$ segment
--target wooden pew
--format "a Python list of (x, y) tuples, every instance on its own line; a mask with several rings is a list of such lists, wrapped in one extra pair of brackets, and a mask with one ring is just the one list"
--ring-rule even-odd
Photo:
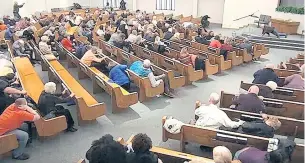
[(57, 42), (54, 44), (56, 45), (56, 49), (60, 51), (63, 51), (67, 57), (68, 65), (68, 67), (77, 67), (78, 69), (78, 78), (80, 79), (91, 78), (93, 85), (93, 93), (98, 93), (104, 90), (111, 96), (112, 107), (112, 111), (113, 113), (121, 111), (138, 102), (138, 95), (136, 92), (132, 93), (130, 93), (126, 90), (118, 85), (114, 83), (109, 82), (109, 78), (104, 74), (97, 69), (93, 67), (90, 67), (80, 62), (80, 60), (74, 55), (70, 52), (68, 51), (64, 48)]
[[(185, 142), (190, 142), (200, 144), (209, 147), (215, 147), (221, 145), (228, 147), (232, 153), (233, 153), (246, 147), (255, 147), (261, 150), (266, 151), (269, 143), (269, 139), (260, 137), (226, 131), (192, 125), (184, 124), (181, 128), (181, 132), (178, 134), (172, 134), (168, 132), (163, 128), (162, 131), (162, 139), (165, 143), (168, 139), (179, 140), (180, 142), (180, 150), (183, 151), (185, 150)], [(304, 145), (298, 144), (294, 151), (292, 158), (293, 162), (299, 163), (304, 162)], [(162, 127), (165, 122), (167, 117), (165, 115), (162, 119)]]
[(247, 63), (252, 61), (253, 57), (251, 54), (248, 54), (247, 49), (243, 49), (235, 47), (233, 47), (233, 51), (235, 51), (237, 56), (242, 56), (244, 64), (245, 63)]
[(189, 53), (197, 55), (208, 55), (210, 62), (213, 61), (212, 63), (218, 64), (218, 73), (221, 73), (221, 71), (229, 69), (232, 67), (232, 63), (231, 60), (229, 60), (225, 61), (223, 56), (219, 56), (210, 54), (204, 51), (200, 51), (199, 49), (196, 49), (192, 47), (181, 44), (172, 41), (164, 40), (163, 40), (168, 46), (176, 50), (181, 51), (182, 48), (187, 47)]
[[(148, 78), (148, 77), (143, 78), (136, 74), (132, 71), (128, 69), (127, 71), (131, 80), (136, 84), (139, 89), (139, 101), (142, 102), (143, 102), (151, 98), (161, 94), (164, 92), (164, 84), (161, 84), (155, 88), (151, 86), (151, 84)], [(124, 61), (128, 63), (130, 59), (122, 56), (129, 56), (129, 54), (121, 49), (115, 47), (110, 45), (110, 50), (112, 50), (107, 52), (115, 52), (115, 56), (121, 59), (118, 61), (123, 61), (119, 64), (126, 64), (122, 62)], [(117, 63), (119, 62), (115, 61), (109, 57), (107, 56), (108, 57), (107, 61), (111, 61)], [(104, 52), (102, 55), (102, 56), (106, 56)], [(102, 49), (105, 51), (106, 51), (106, 49)], [(123, 59), (126, 58), (126, 60)], [(102, 46), (101, 44), (100, 47)]]
[(298, 64), (303, 65), (304, 63), (304, 58), (301, 59), (297, 58), (290, 58), (288, 61), (288, 63), (294, 64)]
[[(185, 161), (198, 160), (200, 160), (204, 162), (205, 163), (214, 163), (214, 161), (210, 159), (205, 158), (192, 155), (184, 153), (166, 149), (164, 148), (154, 146), (149, 150), (152, 152), (157, 155), (160, 160), (162, 160), (163, 163), (185, 163)], [(121, 144), (125, 146), (132, 143), (134, 139), (134, 135), (133, 135), (125, 142), (123, 138), (119, 137), (118, 141)]]
[(85, 163), (87, 162), (83, 159), (81, 159), (76, 163)]
[[(301, 120), (304, 120), (304, 103), (300, 103), (296, 102), (279, 100), (275, 99), (265, 98), (264, 99), (263, 101), (266, 107), (265, 113), (268, 114), (273, 115), (286, 117), (293, 118)], [(226, 93), (222, 91), (221, 94), (220, 104), (220, 108), (230, 108), (230, 107), (232, 103), (234, 97), (235, 99), (235, 95), (233, 94)]]
[(293, 70), (279, 69), (274, 69), (274, 72), (280, 77), (287, 77), (292, 75), (295, 74), (301, 73), (302, 72)]
[(8, 134), (10, 135), (4, 135), (0, 136), (0, 160), (3, 156), (4, 158), (7, 154), (11, 154), (9, 152), (17, 148), (18, 148), (18, 143), (16, 135), (12, 134)]
[[(274, 116), (278, 118), (281, 123), (281, 127), (277, 130), (276, 129), (276, 134), (284, 136), (290, 136), (302, 139), (304, 139), (304, 120), (299, 120), (291, 118), (284, 117), (278, 116)], [(249, 120), (252, 121), (258, 120), (262, 120), (261, 116), (260, 114), (242, 111), (225, 108), (219, 108), (222, 110), (232, 119), (236, 118), (247, 121)]]
[[(285, 63), (285, 64), (287, 68), (287, 70), (291, 70), (298, 71), (300, 70), (300, 67), (298, 65), (290, 63)], [(280, 65), (277, 67), (280, 68)]]
[[(273, 91), (274, 97), (276, 99), (284, 100), (289, 101), (299, 102), (304, 103), (304, 90), (295, 89), (282, 87), (277, 87), (277, 89)], [(257, 85), (259, 84), (245, 83), (242, 81), (241, 80), (240, 88), (246, 90), (247, 90), (253, 85)]]
[(93, 121), (97, 118), (105, 114), (105, 105), (104, 103), (100, 103), (93, 98), (78, 82), (79, 81), (75, 80), (71, 74), (56, 60), (53, 60), (49, 61), (42, 55), (40, 51), (32, 41), (32, 45), (34, 49), (34, 52), (39, 54), (41, 56), (43, 64), (47, 65), (48, 69), (49, 80), (52, 81), (59, 83), (63, 86), (61, 87), (67, 88), (70, 92), (74, 93), (76, 98), (75, 101), (77, 105), (78, 114), (78, 118), (80, 123), (87, 121)]

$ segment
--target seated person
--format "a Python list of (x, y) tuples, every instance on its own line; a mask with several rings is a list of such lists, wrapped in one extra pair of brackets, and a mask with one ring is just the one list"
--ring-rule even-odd
[(126, 40), (127, 41), (131, 43), (136, 43), (138, 41), (138, 37), (139, 37), (136, 30), (132, 30), (131, 34), (130, 34)]
[(66, 49), (71, 52), (74, 52), (75, 51), (72, 41), (70, 39), (70, 35), (66, 34), (65, 34), (63, 39), (61, 41), (62, 46)]
[(112, 34), (108, 42), (109, 44), (114, 45), (114, 42), (120, 40), (121, 39), (120, 34), (121, 34), (123, 33), (119, 30), (116, 31), (116, 32)]
[(193, 66), (195, 70), (201, 70), (205, 71), (205, 59), (201, 58), (200, 59), (197, 55), (191, 54), (189, 54), (187, 48), (185, 47), (183, 48), (182, 48), (178, 59), (179, 59), (180, 62), (188, 65), (192, 65)]
[(13, 134), (16, 135), (18, 143), (18, 147), (12, 151), (13, 159), (20, 160), (26, 160), (30, 158), (29, 154), (25, 153), (24, 153), (29, 137), (28, 133), (24, 131), (19, 129), (25, 121), (30, 121), (30, 122), (39, 120), (41, 118), (40, 117), (36, 111), (35, 111), (27, 105), (27, 103), (26, 99), (22, 98), (18, 98), (15, 102), (6, 108), (4, 112), (0, 115), (0, 136), (5, 135)]
[(262, 116), (263, 120), (260, 120), (248, 122), (243, 123), (237, 131), (239, 133), (247, 134), (262, 137), (269, 138), (273, 138), (275, 133), (275, 131), (279, 129), (281, 125), (281, 122), (276, 117), (265, 115), (267, 114), (262, 114)]
[(206, 38), (206, 32), (201, 28), (199, 28), (198, 33), (199, 34), (195, 37), (195, 41), (202, 44), (207, 45), (211, 44), (210, 43)]
[(166, 55), (167, 51), (166, 53), (166, 44), (165, 46), (164, 42), (162, 42), (160, 37), (158, 36), (156, 36), (155, 40), (153, 45), (149, 44), (147, 48), (150, 50), (151, 50), (160, 54)]
[[(168, 80), (165, 74), (159, 75), (160, 76), (155, 76), (151, 69), (151, 62), (147, 59), (142, 62), (143, 61), (136, 61), (131, 64), (130, 69), (132, 71), (141, 77), (148, 77), (151, 83), (151, 85), (153, 88), (158, 87), (161, 83), (162, 85), (164, 79), (164, 87), (165, 90), (164, 95), (165, 95), (172, 98), (173, 97), (174, 97), (170, 89)], [(161, 79), (163, 78), (163, 80)]]
[(135, 135), (132, 144), (132, 152), (128, 153), (127, 156), (127, 163), (158, 163), (159, 161), (158, 156), (156, 155), (152, 152), (150, 150), (152, 147), (152, 143), (151, 139), (145, 134), (140, 134), (142, 133)]
[(231, 120), (224, 111), (220, 110), (216, 105), (218, 104), (220, 96), (216, 93), (212, 93), (209, 98), (209, 104), (207, 105), (201, 105), (201, 104), (198, 100), (196, 103), (196, 107), (199, 107), (195, 109), (195, 114), (198, 118), (195, 124), (196, 126), (207, 127), (218, 129), (223, 126), (223, 127), (232, 129), (233, 128), (237, 128), (244, 123), (243, 122), (243, 121), (236, 122)]
[(89, 20), (87, 21), (86, 26), (90, 29), (94, 29), (95, 23), (92, 17), (93, 16), (89, 16)]
[(56, 57), (58, 56), (57, 52), (53, 51), (52, 50), (51, 48), (47, 43), (49, 40), (48, 36), (43, 36), (42, 35), (41, 40), (39, 43), (39, 49), (43, 55), (50, 55), (50, 54), (55, 56)]
[(27, 57), (31, 60), (33, 60), (32, 52), (31, 49), (30, 49), (25, 46), (25, 42), (21, 39), (19, 39), (13, 43), (13, 47), (14, 55), (16, 56), (23, 57)]
[(224, 44), (221, 45), (220, 50), (220, 55), (223, 55), (224, 56), (224, 60), (227, 60), (227, 56), (229, 52), (233, 50), (233, 46), (231, 44), (231, 40), (230, 38), (226, 38), (224, 41)]
[(209, 46), (213, 48), (220, 48), (222, 44), (221, 44), (220, 40), (220, 36), (218, 35), (217, 35), (213, 38), (215, 39), (211, 41)]
[(275, 82), (271, 81), (270, 81), (265, 84), (267, 85), (256, 85), (259, 87), (259, 91), (258, 96), (261, 96), (265, 98), (274, 98), (274, 96), (273, 91), (277, 88), (277, 84)]
[(177, 31), (170, 39), (170, 41), (176, 42), (180, 43), (178, 42), (181, 42), (180, 35), (179, 31), (178, 33)]
[(93, 38), (91, 30), (84, 24), (83, 23), (79, 29), (79, 36), (83, 36), (87, 37), (89, 42), (92, 43), (93, 43), (93, 39), (92, 41)]
[(258, 86), (254, 85), (250, 87), (248, 91), (248, 94), (241, 94), (232, 101), (232, 105), (229, 107), (232, 109), (234, 109), (248, 112), (255, 113), (260, 113), (265, 111), (265, 106), (263, 102), (258, 96), (259, 90)]
[(81, 59), (86, 52), (91, 49), (91, 46), (87, 44), (81, 44), (77, 46), (75, 52), (75, 56), (79, 59)]
[(49, 40), (53, 40), (51, 41), (53, 42), (55, 38), (55, 30), (56, 28), (52, 26), (47, 30), (45, 31), (43, 35), (46, 36), (47, 36), (51, 39)]
[(173, 30), (172, 28), (168, 28), (168, 31), (164, 33), (164, 37), (162, 37), (166, 40), (170, 40), (174, 35)]
[(242, 49), (246, 49), (248, 54), (252, 54), (253, 56), (253, 46), (252, 45), (246, 37), (243, 41), (243, 43), (239, 44), (238, 47)]
[(127, 67), (127, 65), (119, 65), (121, 64), (116, 65), (116, 63), (112, 62), (111, 61), (108, 65), (109, 70), (110, 70), (109, 74), (109, 78), (115, 83), (119, 85), (123, 88), (128, 91), (130, 88), (130, 80), (128, 74), (126, 73)]
[(121, 49), (125, 48), (129, 48), (128, 47), (130, 43), (125, 41), (125, 37), (126, 37), (124, 33), (121, 33), (117, 39), (113, 41), (113, 45)]
[(264, 68), (255, 72), (253, 76), (254, 76), (254, 79), (252, 83), (255, 84), (265, 84), (269, 81), (273, 81), (279, 85), (280, 85), (280, 81), (278, 76), (277, 75), (274, 71), (273, 68), (274, 70), (274, 65), (272, 64), (267, 64)]
[(104, 59), (107, 57), (100, 58), (96, 57), (99, 55), (97, 51), (97, 48), (92, 46), (90, 50), (87, 51), (81, 59), (80, 61), (84, 64), (90, 67), (94, 67), (98, 69), (100, 71), (106, 74), (110, 73), (109, 72), (109, 70), (105, 67), (107, 66), (105, 62), (104, 63)]
[(74, 121), (71, 115), (69, 110), (64, 108), (62, 105), (57, 105), (62, 103), (66, 103), (72, 100), (72, 99), (75, 95), (73, 93), (69, 96), (64, 98), (63, 95), (65, 95), (67, 91), (68, 90), (64, 90), (61, 94), (56, 94), (56, 84), (52, 82), (47, 82), (44, 87), (44, 91), (40, 94), (38, 102), (38, 107), (39, 111), (41, 114), (45, 119), (49, 119), (54, 118), (60, 116), (65, 116), (67, 121), (67, 127), (66, 131), (70, 132), (74, 132), (78, 130), (74, 128)]
[(0, 32), (5, 31), (7, 28), (7, 26), (5, 25), (3, 20), (0, 20)]
[(10, 27), (6, 29), (5, 34), (4, 36), (5, 40), (11, 40), (12, 42), (13, 38), (13, 35), (15, 31), (14, 28), (14, 26), (10, 26)]
[(91, 147), (86, 154), (86, 157), (89, 161), (89, 163), (127, 163), (126, 152), (126, 151), (123, 145), (122, 145), (118, 142), (114, 141), (112, 136), (110, 135), (105, 135), (105, 136), (98, 140), (96, 140), (93, 142)]
[(209, 31), (207, 36), (204, 37), (209, 41), (213, 39), (214, 37), (214, 32), (213, 31)]
[(157, 33), (153, 33), (150, 28), (145, 34), (143, 38), (147, 40), (147, 41), (154, 42), (155, 39), (157, 35), (155, 34)]
[(99, 28), (96, 33), (99, 37), (100, 35), (100, 37), (105, 35), (105, 30), (103, 25), (100, 25)]
[(301, 69), (301, 73), (297, 74), (289, 75), (291, 76), (286, 77), (284, 83), (284, 87), (296, 89), (300, 89), (303, 90), (305, 89), (304, 82), (304, 75), (305, 67), (304, 65), (299, 69)]
[(232, 161), (232, 154), (228, 148), (224, 146), (216, 146), (213, 150), (213, 159), (215, 163), (231, 163)]

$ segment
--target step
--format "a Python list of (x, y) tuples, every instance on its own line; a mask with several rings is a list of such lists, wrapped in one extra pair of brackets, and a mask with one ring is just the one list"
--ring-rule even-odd
[(303, 48), (304, 46), (304, 44), (295, 43), (289, 42), (273, 41), (269, 40), (262, 40), (249, 38), (249, 42), (250, 41), (266, 44), (271, 44), (280, 45), (287, 46), (296, 47)]
[(259, 36), (255, 35), (246, 34), (242, 34), (242, 36), (248, 37), (250, 39), (258, 39), (263, 40), (278, 41), (283, 42), (296, 43), (305, 45), (304, 44), (304, 40), (295, 40), (284, 38), (268, 37)]
[(277, 45), (273, 44), (265, 44), (266, 47), (280, 49), (290, 50), (299, 51), (304, 51), (304, 47), (302, 48), (290, 46)]

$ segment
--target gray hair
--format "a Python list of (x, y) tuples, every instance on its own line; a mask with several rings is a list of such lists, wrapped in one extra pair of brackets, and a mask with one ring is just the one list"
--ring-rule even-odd
[(218, 103), (220, 99), (220, 98), (219, 94), (215, 93), (211, 93), (209, 99), (209, 101), (215, 105), (218, 104)]
[(16, 99), (14, 103), (15, 103), (15, 106), (20, 107), (18, 106), (27, 105), (27, 102), (25, 98), (19, 98), (17, 99)]
[(269, 81), (266, 83), (266, 87), (267, 85), (270, 89), (271, 87), (272, 92), (273, 91), (277, 88), (277, 83), (276, 83), (273, 81)]
[(44, 87), (44, 91), (47, 93), (54, 94), (56, 91), (56, 84), (53, 82), (49, 82), (45, 84)]

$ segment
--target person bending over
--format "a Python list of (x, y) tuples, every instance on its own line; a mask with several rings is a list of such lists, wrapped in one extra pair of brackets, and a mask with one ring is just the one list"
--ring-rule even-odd
[(259, 87), (259, 91), (258, 96), (261, 96), (265, 98), (274, 98), (274, 96), (273, 91), (277, 88), (277, 84), (275, 82), (271, 81), (270, 81), (265, 84), (267, 85), (256, 85)]
[(47, 44), (49, 40), (49, 37), (47, 36), (43, 36), (42, 35), (41, 40), (39, 43), (39, 49), (43, 55), (50, 55), (50, 54), (55, 56), (56, 57), (58, 56), (57, 52), (53, 51), (52, 52), (51, 46)]
[(99, 55), (97, 51), (97, 48), (92, 46), (90, 50), (87, 51), (81, 59), (80, 61), (84, 64), (88, 65), (90, 67), (94, 67), (98, 69), (100, 71), (106, 74), (110, 73), (109, 72), (109, 71), (106, 66), (107, 66), (107, 65), (104, 60), (107, 57), (100, 58), (96, 57)]
[(274, 69), (274, 65), (272, 64), (268, 64), (265, 66), (266, 67), (255, 72), (253, 76), (254, 76), (254, 79), (252, 83), (255, 84), (265, 84), (269, 81), (273, 81), (279, 85), (280, 85), (280, 80), (276, 73), (275, 73), (273, 69)]
[(70, 132), (74, 132), (78, 130), (74, 128), (74, 121), (69, 110), (64, 108), (63, 106), (58, 104), (66, 103), (74, 99), (72, 99), (75, 95), (72, 93), (70, 96), (66, 97), (62, 97), (66, 94), (67, 90), (65, 90), (60, 94), (56, 94), (56, 84), (52, 82), (47, 82), (44, 87), (44, 91), (40, 94), (38, 102), (38, 108), (41, 114), (45, 119), (49, 119), (54, 118), (60, 116), (65, 116), (67, 121), (67, 126), (68, 126), (66, 131)]
[(66, 49), (71, 52), (74, 52), (75, 50), (75, 49), (71, 40), (70, 35), (66, 34), (64, 34), (64, 37), (61, 41), (62, 46)]
[(12, 153), (12, 155), (13, 159), (22, 160), (26, 160), (30, 158), (29, 154), (25, 153), (24, 153), (27, 142), (29, 138), (29, 137), (28, 133), (20, 129), (19, 129), (23, 124), (26, 121), (36, 121), (40, 119), (40, 117), (37, 112), (28, 106), (27, 107), (27, 103), (26, 99), (22, 98), (18, 98), (15, 102), (5, 109), (5, 110), (0, 116), (0, 136), (3, 135), (7, 135), (12, 134), (16, 135), (18, 143), (18, 148), (14, 149)]
[(186, 47), (185, 47), (183, 48), (182, 48), (180, 53), (179, 56), (178, 60), (182, 63), (189, 65), (192, 65), (193, 66), (195, 70), (201, 70), (205, 71), (205, 59), (201, 58), (198, 56), (193, 54), (189, 54), (189, 53)]
[(224, 146), (216, 146), (213, 150), (213, 159), (215, 163), (231, 163), (233, 158), (232, 159), (232, 154), (228, 148)]
[(304, 85), (304, 77), (305, 65), (302, 65), (300, 69), (301, 69), (301, 73), (291, 75), (285, 78), (284, 85), (284, 87), (296, 89), (299, 89), (304, 90), (305, 86)]

